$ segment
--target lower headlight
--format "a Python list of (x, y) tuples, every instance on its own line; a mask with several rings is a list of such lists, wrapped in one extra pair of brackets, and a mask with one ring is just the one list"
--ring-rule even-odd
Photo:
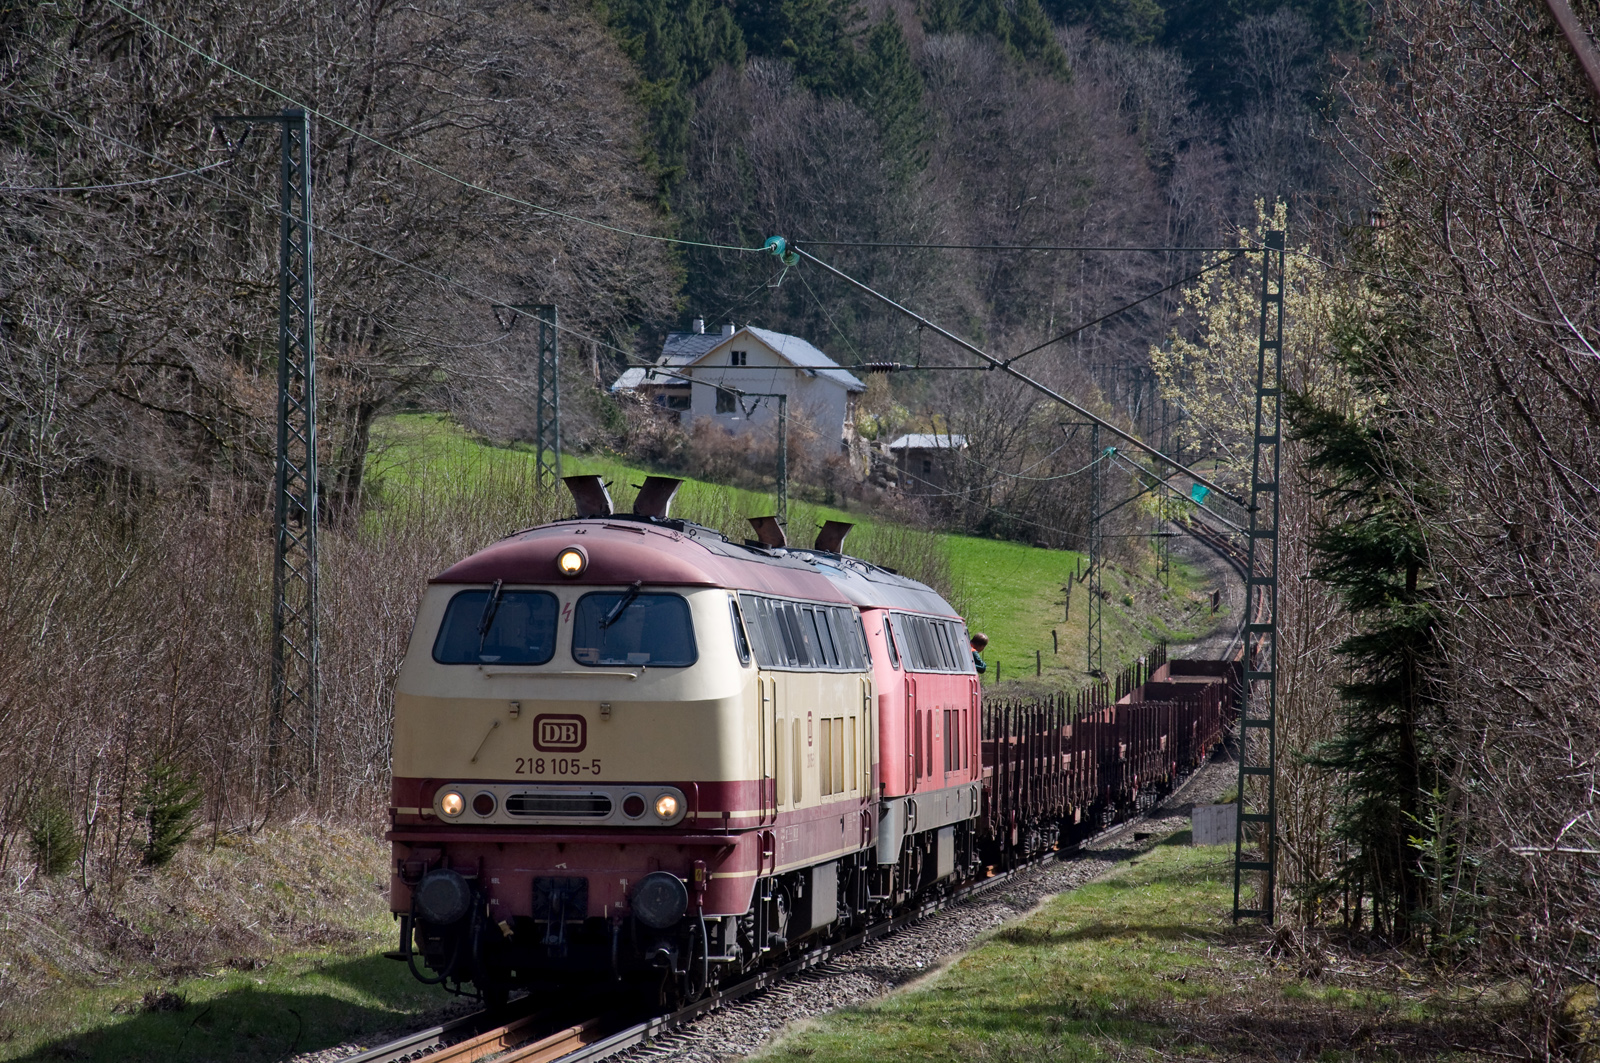
[(669, 872), (657, 871), (645, 876), (631, 894), (629, 901), (633, 915), (647, 927), (656, 930), (666, 930), (678, 923), (686, 913), (689, 899), (687, 889), (683, 881)]
[(465, 805), (464, 799), (460, 793), (453, 790), (447, 792), (441, 796), (438, 802), (439, 811), (444, 815), (453, 818), (460, 815), (464, 811)]
[(457, 923), (469, 912), (472, 900), (472, 889), (463, 876), (450, 869), (436, 869), (427, 873), (414, 889), (414, 904), (417, 915), (424, 922), (441, 927)]
[(672, 819), (679, 812), (679, 802), (676, 796), (669, 794), (662, 794), (656, 799), (654, 807), (656, 815), (663, 820)]

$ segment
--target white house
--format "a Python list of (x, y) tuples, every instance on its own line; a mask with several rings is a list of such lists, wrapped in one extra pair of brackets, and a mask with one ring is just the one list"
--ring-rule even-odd
[(705, 417), (732, 432), (749, 431), (772, 425), (777, 415), (777, 394), (787, 396), (791, 419), (802, 414), (818, 435), (814, 447), (818, 458), (837, 453), (853, 439), (856, 396), (865, 391), (865, 385), (813, 345), (799, 337), (753, 327), (723, 326), (720, 334), (705, 334), (703, 322), (696, 320), (694, 332), (669, 334), (655, 366), (629, 369), (612, 385), (612, 391), (639, 391), (691, 423)]

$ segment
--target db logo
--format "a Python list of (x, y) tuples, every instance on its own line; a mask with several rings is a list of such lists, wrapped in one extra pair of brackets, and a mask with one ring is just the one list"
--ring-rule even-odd
[(537, 750), (547, 752), (571, 752), (582, 751), (586, 745), (586, 721), (582, 716), (574, 715), (542, 714), (534, 718), (534, 746)]

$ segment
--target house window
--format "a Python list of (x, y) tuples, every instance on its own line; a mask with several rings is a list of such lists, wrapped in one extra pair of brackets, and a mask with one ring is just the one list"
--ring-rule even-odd
[(734, 413), (736, 409), (736, 403), (734, 394), (726, 389), (716, 388), (715, 410), (716, 414), (727, 414)]
[(748, 366), (747, 358), (748, 352), (735, 350), (730, 353), (730, 365), (737, 367)]
[(933, 468), (932, 460), (928, 458), (924, 458), (922, 461), (922, 472), (924, 476), (928, 476), (932, 474)]

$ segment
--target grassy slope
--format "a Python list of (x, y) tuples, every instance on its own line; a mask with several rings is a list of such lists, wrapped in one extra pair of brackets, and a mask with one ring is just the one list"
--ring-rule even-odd
[[(1074, 591), (1070, 618), (1065, 617), (1065, 583), (1086, 561), (1082, 553), (1041, 549), (1017, 543), (943, 533), (937, 538), (949, 564), (954, 601), (973, 630), (985, 631), (992, 641), (985, 660), (999, 667), (1007, 692), (1080, 687), (1085, 681), (1086, 597), (1082, 588)], [(1148, 568), (1128, 570), (1110, 566), (1104, 584), (1111, 597), (1104, 611), (1105, 665), (1111, 671), (1134, 659), (1156, 640), (1194, 637), (1211, 619), (1200, 607), (1208, 588), (1200, 586), (1200, 575), (1174, 560), (1169, 590), (1158, 585)], [(531, 448), (487, 446), (437, 415), (409, 414), (385, 419), (374, 433), (379, 442), (371, 469), (387, 490), (402, 490), (445, 469), (471, 476), (467, 470), (487, 468), (529, 470), (534, 460)], [(772, 495), (687, 479), (674, 512), (749, 515), (769, 514), (775, 505)], [(567, 473), (599, 473), (616, 486), (642, 483), (649, 470), (611, 459), (567, 455), (562, 470)], [(871, 524), (872, 517), (831, 507), (795, 506), (795, 525), (832, 518)], [(1125, 595), (1134, 597), (1137, 620), (1126, 619)], [(1042, 655), (1043, 680), (1035, 681), (1036, 650)], [(994, 683), (993, 667), (985, 682)]]
[(373, 831), (296, 823), (246, 836), (223, 836), (215, 847), (186, 846), (170, 866), (128, 882), (112, 915), (65, 878), (0, 905), (0, 1059), (148, 1060), (169, 1063), (223, 1059), (272, 1060), (405, 1023), (441, 1008), (450, 998), (413, 980), (403, 965), (378, 955), (398, 940), (387, 902), (387, 848)]
[(933, 977), (871, 1005), (844, 1010), (799, 1026), (761, 1055), (763, 1062), (870, 1060), (879, 1063), (939, 1060), (1078, 1061), (1187, 1058), (1273, 1061), (1286, 1059), (1469, 1058), (1449, 1050), (1451, 1042), (1472, 1042), (1483, 1011), (1420, 989), (1388, 963), (1352, 964), (1341, 974), (1302, 978), (1295, 967), (1273, 957), (1270, 928), (1231, 925), (1231, 855), (1224, 847), (1190, 848), (1185, 831), (1090, 886), (1057, 896), (1025, 919), (1006, 926)]

